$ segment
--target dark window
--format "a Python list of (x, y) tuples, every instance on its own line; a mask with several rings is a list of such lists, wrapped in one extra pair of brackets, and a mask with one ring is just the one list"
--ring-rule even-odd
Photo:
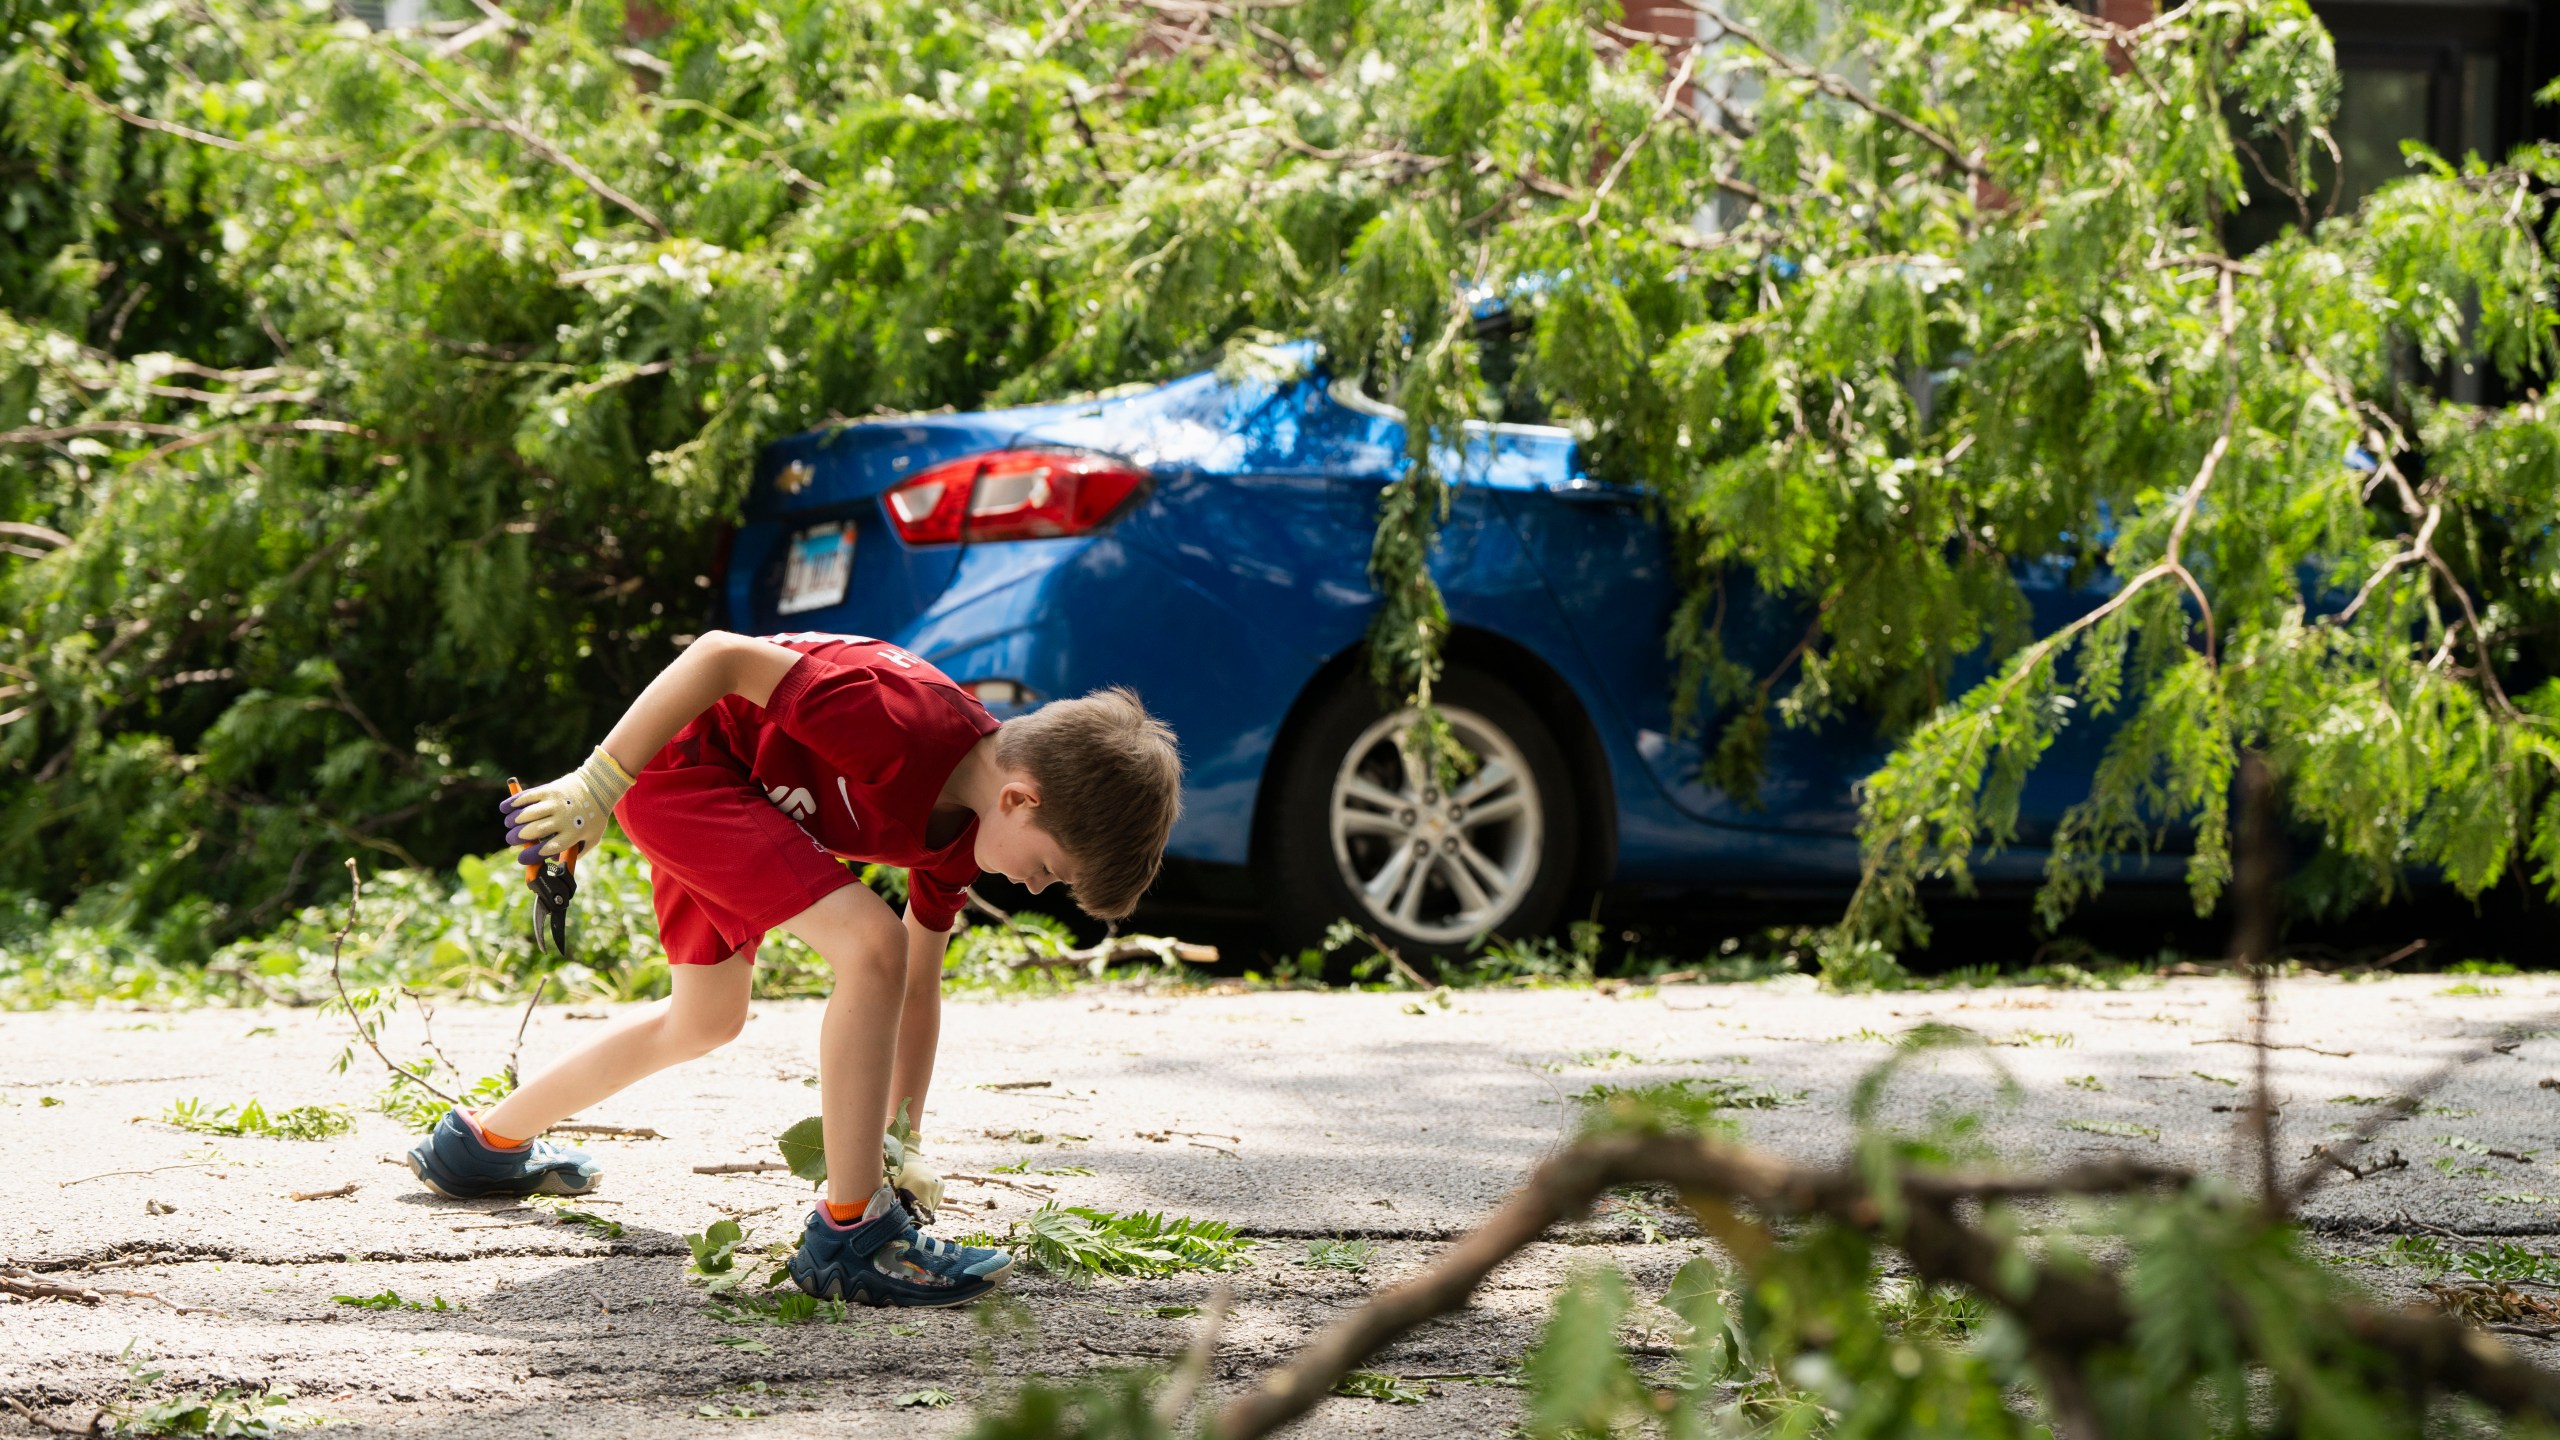
[[(2341, 79), (2340, 102), (2330, 130), (2339, 152), (2336, 161), (2315, 150), (2313, 193), (2305, 197), (2312, 219), (2350, 210), (2377, 186), (2410, 173), (2400, 147), (2414, 139), (2457, 163), (2473, 153), (2494, 161), (2546, 127), (2530, 97), (2555, 75), (2547, 56), (2554, 26), (2526, 2), (2330, 0), (2312, 7), (2334, 36)], [(2250, 185), (2249, 202), (2227, 222), (2227, 239), (2236, 250), (2252, 249), (2301, 219), (2303, 208), (2244, 159)], [(2254, 149), (2268, 171), (2286, 174), (2286, 137), (2250, 135), (2245, 117), (2234, 114), (2235, 132)]]

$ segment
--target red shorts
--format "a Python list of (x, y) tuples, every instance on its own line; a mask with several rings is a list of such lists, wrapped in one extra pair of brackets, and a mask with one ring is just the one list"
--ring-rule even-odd
[(752, 960), (763, 935), (839, 888), (859, 883), (857, 874), (766, 798), (743, 772), (722, 764), (644, 770), (616, 808), (616, 819), (652, 868), (653, 897), (663, 945), (671, 964), (718, 964), (737, 954)]

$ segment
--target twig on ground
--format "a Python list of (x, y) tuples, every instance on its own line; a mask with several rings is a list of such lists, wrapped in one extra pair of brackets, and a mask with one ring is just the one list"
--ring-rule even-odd
[(946, 1180), (957, 1181), (982, 1186), (1001, 1187), (1036, 1196), (1054, 1196), (1056, 1187), (1013, 1181), (1005, 1178), (961, 1173), (953, 1173), (946, 1176)]
[(2229, 1044), (2254, 1046), (2264, 1050), (2286, 1050), (2303, 1051), (2336, 1058), (2351, 1058), (2356, 1052), (2332, 1050), (2306, 1044), (2280, 1043), (2245, 1037), (2214, 1037), (2190, 1042), (2194, 1046)]
[(87, 1287), (63, 1285), (13, 1274), (0, 1274), (0, 1292), (31, 1300), (56, 1299), (91, 1305), (102, 1304), (103, 1293)]
[(146, 1300), (182, 1314), (216, 1314), (221, 1312), (205, 1308), (181, 1306), (151, 1291), (61, 1285), (40, 1279), (22, 1270), (0, 1271), (0, 1293), (12, 1294), (28, 1300), (59, 1299), (92, 1306), (101, 1304), (106, 1296)]
[[(2455, 1057), (2401, 1092), (2362, 1121), (2346, 1137), (2320, 1148), (2333, 1149), (2340, 1155), (2353, 1155), (2384, 1129), (2418, 1113), (2421, 1103), (2459, 1072), (2495, 1053), (2495, 1041)], [(2333, 1161), (2325, 1158), (2313, 1160), (2297, 1171), (2289, 1186), (2288, 1210), (2298, 1207), (2303, 1198), (2329, 1178)], [(2506, 1028), (2499, 1040), (2524, 1036), (2560, 1025), (2560, 1012), (2548, 1012), (2526, 1021)]]
[(1050, 1088), (1054, 1083), (1051, 1079), (1003, 1082), (989, 1082), (981, 1084), (978, 1088), (993, 1091), (1014, 1091)]
[(1386, 960), (1393, 971), (1407, 983), (1418, 989), (1431, 990), (1440, 988), (1424, 976), (1401, 956), (1400, 951), (1367, 928), (1356, 929), (1357, 936), (1370, 946), (1377, 955)]
[(294, 1201), (308, 1201), (352, 1197), (360, 1188), (356, 1182), (351, 1181), (334, 1188), (305, 1192), (299, 1191), (289, 1192), (289, 1198)]
[(209, 1168), (222, 1162), (207, 1161), (203, 1162), (189, 1162), (145, 1169), (108, 1172), (81, 1177), (59, 1183), (57, 1188), (65, 1188), (99, 1179), (138, 1176), (190, 1168)]
[(2408, 1162), (2395, 1147), (2384, 1158), (2362, 1166), (2358, 1166), (2326, 1145), (2315, 1145), (2306, 1158), (2323, 1161), (2359, 1180), (2378, 1173), (2408, 1168)]
[(630, 1127), (596, 1123), (563, 1121), (549, 1127), (550, 1132), (647, 1140), (659, 1140), (667, 1138), (651, 1127)]
[(775, 1161), (758, 1161), (692, 1166), (692, 1173), (708, 1175), (749, 1174), (789, 1171), (790, 1167), (787, 1163)]
[(100, 1409), (87, 1424), (75, 1427), (66, 1425), (41, 1416), (26, 1404), (13, 1396), (0, 1396), (27, 1423), (49, 1432), (70, 1435), (95, 1435), (104, 1433), (100, 1426), (106, 1415), (105, 1409)]

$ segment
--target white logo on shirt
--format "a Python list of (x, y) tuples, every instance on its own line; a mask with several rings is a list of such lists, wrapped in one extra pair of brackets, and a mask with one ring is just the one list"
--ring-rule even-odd
[(836, 781), (840, 796), (847, 811), (850, 820), (857, 830), (860, 828), (860, 816), (851, 803), (845, 777), (839, 775)]
[(797, 821), (805, 821), (814, 816), (819, 806), (807, 788), (776, 785), (768, 791), (768, 800)]
[(885, 646), (880, 653), (881, 658), (902, 668), (913, 668), (921, 662), (917, 657), (895, 646)]
[(877, 643), (872, 637), (859, 635), (824, 632), (787, 632), (763, 637), (777, 643), (803, 642), (814, 643), (838, 643), (850, 645)]

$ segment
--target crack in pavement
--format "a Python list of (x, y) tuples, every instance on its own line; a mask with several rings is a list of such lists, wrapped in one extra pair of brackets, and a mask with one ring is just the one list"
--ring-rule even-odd
[(14, 1262), (20, 1268), (36, 1274), (132, 1267), (138, 1264), (161, 1263), (169, 1264), (220, 1263), (276, 1267), (304, 1267), (348, 1263), (458, 1263), (483, 1259), (542, 1258), (585, 1259), (690, 1257), (690, 1248), (681, 1243), (658, 1243), (623, 1240), (602, 1243), (601, 1248), (575, 1250), (526, 1246), (431, 1250), (339, 1250), (291, 1255), (259, 1255), (223, 1246), (164, 1242), (137, 1242), (83, 1255)]

